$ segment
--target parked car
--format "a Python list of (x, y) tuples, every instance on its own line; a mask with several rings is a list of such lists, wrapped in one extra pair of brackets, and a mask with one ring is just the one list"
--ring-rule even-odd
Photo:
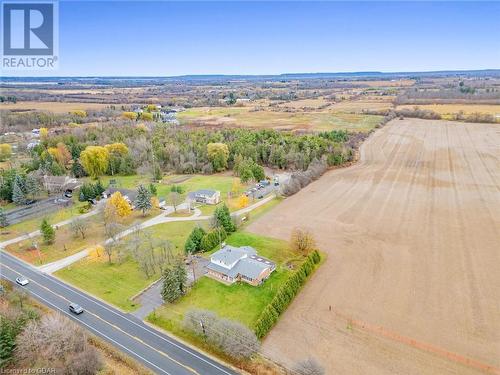
[(29, 199), (25, 201), (25, 204), (28, 205), (34, 204), (36, 201), (32, 199)]
[(23, 276), (20, 276), (16, 278), (16, 283), (22, 286), (27, 286), (25, 285), (29, 284), (29, 280)]
[(69, 311), (77, 315), (78, 315), (84, 312), (83, 308), (79, 305), (75, 303), (70, 303), (69, 307)]
[(68, 198), (72, 198), (72, 191), (68, 190), (67, 189), (64, 193), (64, 197)]

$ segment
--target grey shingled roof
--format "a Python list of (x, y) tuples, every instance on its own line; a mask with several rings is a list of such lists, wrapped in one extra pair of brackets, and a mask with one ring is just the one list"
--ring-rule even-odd
[(205, 189), (201, 189), (193, 192), (191, 192), (187, 195), (191, 198), (199, 195), (211, 197), (213, 196), (218, 192), (214, 190)]
[(250, 246), (236, 247), (226, 245), (224, 248), (214, 253), (211, 258), (229, 266), (235, 262), (238, 262), (230, 269), (226, 268), (214, 263), (210, 262), (207, 266), (208, 269), (221, 273), (234, 278), (239, 274), (253, 280), (257, 278), (265, 269), (270, 268), (274, 269), (276, 264), (265, 258), (258, 256), (256, 250)]
[(239, 261), (233, 269), (236, 274), (240, 274), (244, 276), (253, 280), (257, 278), (263, 271), (271, 266), (253, 259), (251, 258), (246, 258)]
[(251, 247), (247, 246), (238, 248), (239, 247), (234, 247), (227, 244), (223, 249), (219, 250), (213, 254), (212, 253), (211, 259), (215, 260), (224, 264), (228, 266), (232, 264), (241, 258), (246, 254), (248, 256), (256, 254), (256, 250)]

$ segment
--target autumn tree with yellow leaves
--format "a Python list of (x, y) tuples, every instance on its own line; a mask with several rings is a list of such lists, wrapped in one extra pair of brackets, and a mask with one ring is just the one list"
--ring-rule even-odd
[(104, 146), (108, 151), (109, 157), (109, 168), (111, 175), (114, 175), (119, 169), (122, 158), (128, 154), (129, 150), (127, 146), (123, 143), (111, 143), (113, 144), (108, 144)]
[(5, 144), (0, 144), (0, 161), (4, 161), (10, 158), (12, 154), (12, 148), (10, 144), (3, 143)]
[(70, 152), (67, 147), (64, 143), (59, 142), (56, 146), (57, 147), (52, 147), (48, 148), (48, 152), (55, 161), (63, 168), (68, 168), (72, 159), (71, 153)]
[(96, 179), (101, 175), (105, 173), (108, 167), (109, 159), (109, 151), (105, 147), (99, 146), (87, 146), (86, 149), (81, 152), (80, 157), (80, 162), (87, 173), (89, 175), (93, 178)]
[(120, 192), (116, 192), (111, 195), (106, 204), (105, 211), (105, 215), (109, 217), (110, 216), (115, 215), (119, 218), (124, 218), (128, 216), (132, 213), (132, 208), (128, 201), (124, 198)]
[(47, 139), (48, 135), (48, 129), (44, 127), (43, 127), (39, 129), (39, 135), (42, 140), (43, 140)]

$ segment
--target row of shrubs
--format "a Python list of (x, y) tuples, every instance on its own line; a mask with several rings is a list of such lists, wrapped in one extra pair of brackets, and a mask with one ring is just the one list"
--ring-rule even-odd
[(295, 172), (291, 175), (289, 180), (283, 187), (282, 193), (286, 196), (290, 196), (296, 193), (309, 184), (313, 181), (319, 178), (327, 169), (327, 162), (323, 159), (321, 160), (314, 160), (309, 166), (306, 171), (299, 171)]
[(366, 114), (377, 115), (384, 115), (387, 120), (382, 124), (381, 122), (380, 127), (388, 121), (396, 117), (402, 117), (426, 119), (431, 119), (438, 120), (443, 118), (458, 121), (481, 123), (495, 123), (499, 121), (491, 114), (478, 112), (467, 114), (462, 111), (455, 113), (453, 113), (449, 116), (443, 116), (436, 112), (416, 107), (412, 109), (408, 108), (393, 110), (368, 110), (362, 111)]
[(306, 261), (302, 263), (300, 267), (280, 288), (272, 300), (261, 313), (261, 314), (255, 325), (254, 331), (257, 337), (261, 340), (271, 330), (278, 320), (280, 315), (285, 311), (309, 276), (313, 272), (316, 265), (320, 262), (321, 258), (318, 251), (314, 250), (307, 257)]

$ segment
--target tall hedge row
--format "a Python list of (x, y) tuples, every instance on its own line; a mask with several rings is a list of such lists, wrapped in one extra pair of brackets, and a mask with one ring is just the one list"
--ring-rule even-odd
[(295, 272), (280, 288), (274, 297), (261, 313), (260, 317), (257, 321), (254, 329), (256, 336), (260, 339), (264, 337), (276, 323), (280, 316), (292, 301), (306, 280), (309, 275), (313, 272), (315, 265), (319, 263), (321, 259), (319, 254), (316, 250), (309, 254), (307, 258)]

